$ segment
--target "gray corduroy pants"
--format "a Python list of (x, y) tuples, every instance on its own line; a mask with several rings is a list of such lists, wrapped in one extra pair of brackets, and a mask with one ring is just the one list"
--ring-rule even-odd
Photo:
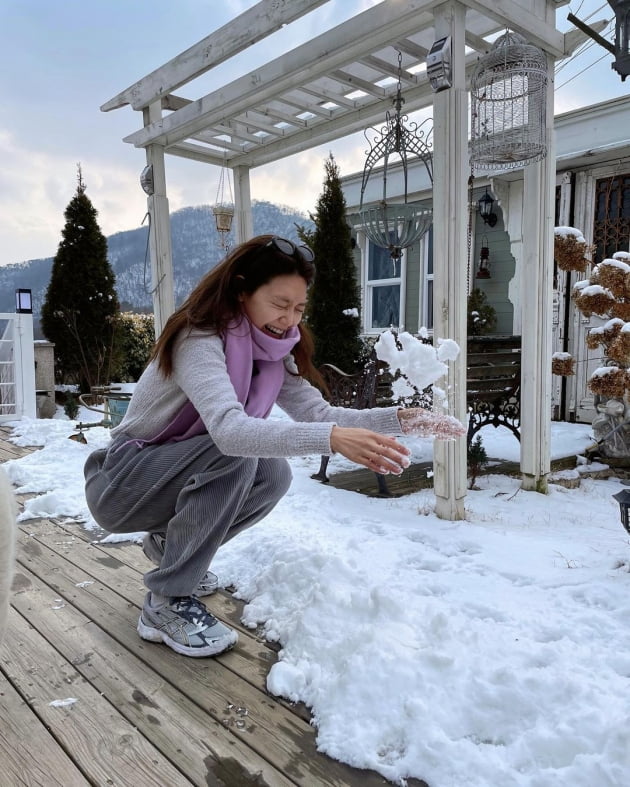
[(129, 438), (119, 437), (109, 449), (96, 450), (87, 459), (84, 470), (87, 504), (96, 522), (112, 534), (146, 531), (166, 534), (165, 554), (159, 567), (150, 571), (143, 577), (147, 588), (161, 596), (190, 596), (208, 568), (215, 553), (221, 545), (266, 516), (286, 493), (291, 483), (291, 472), (286, 459), (223, 456), (207, 434), (179, 442), (139, 447), (135, 443), (124, 444)]

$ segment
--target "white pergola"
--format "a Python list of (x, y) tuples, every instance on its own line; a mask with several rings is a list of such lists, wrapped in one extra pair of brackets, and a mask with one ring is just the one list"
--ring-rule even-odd
[[(543, 50), (548, 58), (547, 158), (525, 168), (523, 232), (523, 307), (521, 411), (521, 468), (524, 488), (545, 492), (550, 468), (551, 338), (555, 165), (553, 132), (553, 64), (571, 52), (584, 35), (577, 30), (564, 35), (555, 28), (556, 8), (566, 2), (559, 0), (385, 0), (294, 49), (193, 101), (173, 92), (328, 0), (261, 0), (256, 5), (105, 103), (100, 109), (108, 111), (127, 105), (142, 112), (143, 126), (123, 140), (145, 150), (147, 163), (153, 167), (154, 192), (148, 199), (156, 332), (160, 331), (174, 306), (169, 213), (165, 175), (165, 153), (232, 169), (235, 193), (236, 236), (238, 243), (253, 235), (249, 170), (342, 137), (381, 121), (396, 90), (398, 51), (402, 53), (402, 77), (406, 114), (433, 105), (434, 335), (454, 339), (461, 348), (460, 360), (449, 370), (445, 384), (448, 410), (466, 422), (466, 331), (467, 275), (468, 81), (478, 57), (489, 50), (496, 34), (509, 27)], [(462, 439), (452, 443), (436, 442), (433, 460), (437, 515), (446, 519), (463, 519), (466, 488), (466, 444)], [(432, 92), (424, 65), (431, 45), (446, 35), (452, 40), (452, 88), (436, 93)]]

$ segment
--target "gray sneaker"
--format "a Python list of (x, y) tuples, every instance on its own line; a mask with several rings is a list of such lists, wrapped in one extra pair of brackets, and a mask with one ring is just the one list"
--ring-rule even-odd
[(202, 657), (215, 656), (232, 648), (238, 640), (238, 633), (222, 623), (209, 612), (201, 601), (194, 596), (172, 598), (165, 604), (158, 608), (150, 607), (150, 592), (146, 597), (138, 623), (137, 630), (141, 638), (154, 642), (161, 642), (180, 654), (192, 657)]
[[(164, 533), (148, 533), (143, 537), (142, 548), (144, 553), (148, 559), (152, 561), (155, 565), (159, 566), (164, 553), (165, 537)], [(195, 590), (195, 595), (201, 597), (211, 595), (217, 591), (219, 586), (218, 581), (218, 577), (212, 571), (207, 571)]]

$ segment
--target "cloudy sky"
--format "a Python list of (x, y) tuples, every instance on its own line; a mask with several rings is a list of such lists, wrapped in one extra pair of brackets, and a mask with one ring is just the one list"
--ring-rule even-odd
[[(146, 200), (137, 180), (145, 162), (144, 153), (121, 140), (141, 125), (140, 115), (127, 107), (103, 114), (99, 107), (119, 92), (251, 6), (257, 0), (57, 0), (0, 0), (0, 265), (55, 254), (63, 224), (63, 212), (76, 187), (76, 165), (80, 161), (88, 193), (99, 212), (100, 225), (105, 235), (139, 226), (146, 211)], [(252, 198), (267, 199), (306, 211), (312, 210), (322, 186), (324, 159), (331, 149), (344, 175), (363, 168), (364, 139), (357, 135), (252, 172)], [(234, 63), (217, 67), (212, 78), (228, 81), (369, 7), (380, 0), (330, 0), (319, 9), (247, 51)], [(558, 71), (556, 81), (556, 112), (561, 112), (626, 94), (629, 88), (610, 67), (612, 56), (593, 43)], [(170, 156), (167, 161), (167, 177), (171, 210), (215, 201), (219, 170)], [(575, 0), (558, 10), (557, 27), (566, 31), (569, 9), (583, 20), (612, 19), (610, 6), (597, 0)]]

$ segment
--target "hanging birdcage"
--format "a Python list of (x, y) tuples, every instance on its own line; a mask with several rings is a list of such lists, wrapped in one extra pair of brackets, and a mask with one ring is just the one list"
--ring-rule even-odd
[(547, 61), (543, 51), (530, 44), (519, 34), (509, 31), (497, 39), (491, 51), (479, 60), (471, 79), (471, 162), (477, 169), (512, 169), (543, 159), (547, 153), (546, 137)]
[(215, 204), (211, 207), (215, 218), (216, 228), (219, 234), (221, 246), (226, 252), (229, 248), (229, 243), (228, 236), (231, 230), (232, 222), (235, 210), (230, 181), (229, 173), (224, 165), (221, 169)]

